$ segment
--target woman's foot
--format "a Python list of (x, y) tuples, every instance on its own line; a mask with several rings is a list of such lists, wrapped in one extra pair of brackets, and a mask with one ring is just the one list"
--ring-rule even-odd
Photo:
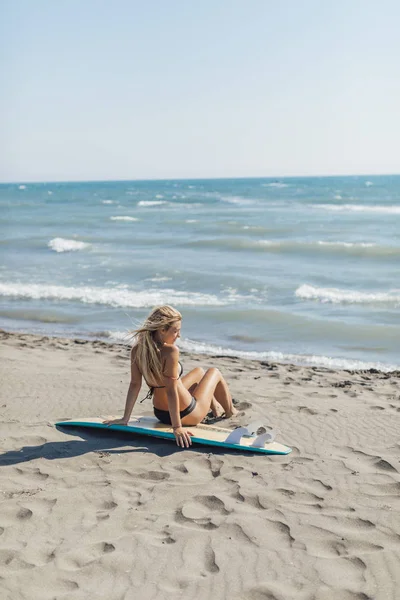
[(216, 418), (221, 417), (224, 413), (223, 409), (219, 403), (214, 399), (213, 399), (211, 403), (211, 409), (213, 417)]
[(237, 415), (238, 414), (238, 410), (232, 406), (232, 407), (231, 411), (225, 412), (225, 418), (230, 418)]

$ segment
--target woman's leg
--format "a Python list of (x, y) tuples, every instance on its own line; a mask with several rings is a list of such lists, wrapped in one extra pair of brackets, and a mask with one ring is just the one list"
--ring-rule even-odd
[(198, 366), (180, 378), (185, 388), (192, 394), (193, 394), (198, 384), (201, 380), (204, 377), (205, 373), (204, 369)]
[[(183, 384), (186, 389), (193, 395), (197, 397), (196, 392), (198, 385), (202, 379), (204, 377), (205, 373), (204, 369), (200, 367), (196, 367), (181, 378)], [(210, 407), (212, 411), (214, 417), (221, 416), (221, 407), (213, 396)]]
[(182, 419), (182, 425), (196, 424), (203, 420), (209, 411), (214, 394), (217, 400), (222, 406), (225, 411), (226, 419), (237, 414), (237, 410), (233, 407), (232, 398), (228, 386), (219, 369), (215, 368), (209, 368), (195, 389), (195, 397), (197, 402), (196, 407), (191, 413)]

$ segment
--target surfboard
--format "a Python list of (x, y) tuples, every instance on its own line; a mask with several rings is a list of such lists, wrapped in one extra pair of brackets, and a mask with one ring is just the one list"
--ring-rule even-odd
[[(258, 433), (263, 426), (261, 422), (254, 422), (245, 427), (239, 427), (233, 430), (212, 425), (201, 424), (186, 428), (193, 433), (192, 443), (205, 445), (273, 455), (286, 455), (292, 451), (290, 447), (274, 441), (275, 436), (273, 432), (266, 432)], [(176, 440), (172, 427), (164, 424), (154, 417), (138, 416), (129, 421), (128, 425), (107, 425), (103, 423), (104, 418), (80, 418), (57, 422), (55, 426), (64, 427), (79, 427), (104, 429), (114, 431), (122, 431), (126, 433), (145, 435), (160, 438)]]

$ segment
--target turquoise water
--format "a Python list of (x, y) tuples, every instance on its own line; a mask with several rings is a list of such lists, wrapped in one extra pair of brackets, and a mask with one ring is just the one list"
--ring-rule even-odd
[(379, 367), (388, 369), (399, 366), (400, 309), (400, 176), (361, 176), (266, 179), (249, 179), (13, 184), (0, 185), (1, 266), (0, 271), (0, 326), (8, 330), (37, 332), (45, 334), (120, 339), (156, 305), (169, 302), (183, 313), (181, 349), (346, 368)]

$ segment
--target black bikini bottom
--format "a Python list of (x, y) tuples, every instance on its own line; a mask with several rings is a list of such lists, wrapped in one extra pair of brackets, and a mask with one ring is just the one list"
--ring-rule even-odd
[[(154, 406), (154, 414), (158, 420), (165, 424), (172, 425), (169, 411), (159, 409)], [(193, 396), (190, 405), (180, 412), (180, 417), (181, 419), (191, 413), (195, 409), (196, 405), (196, 400)]]

